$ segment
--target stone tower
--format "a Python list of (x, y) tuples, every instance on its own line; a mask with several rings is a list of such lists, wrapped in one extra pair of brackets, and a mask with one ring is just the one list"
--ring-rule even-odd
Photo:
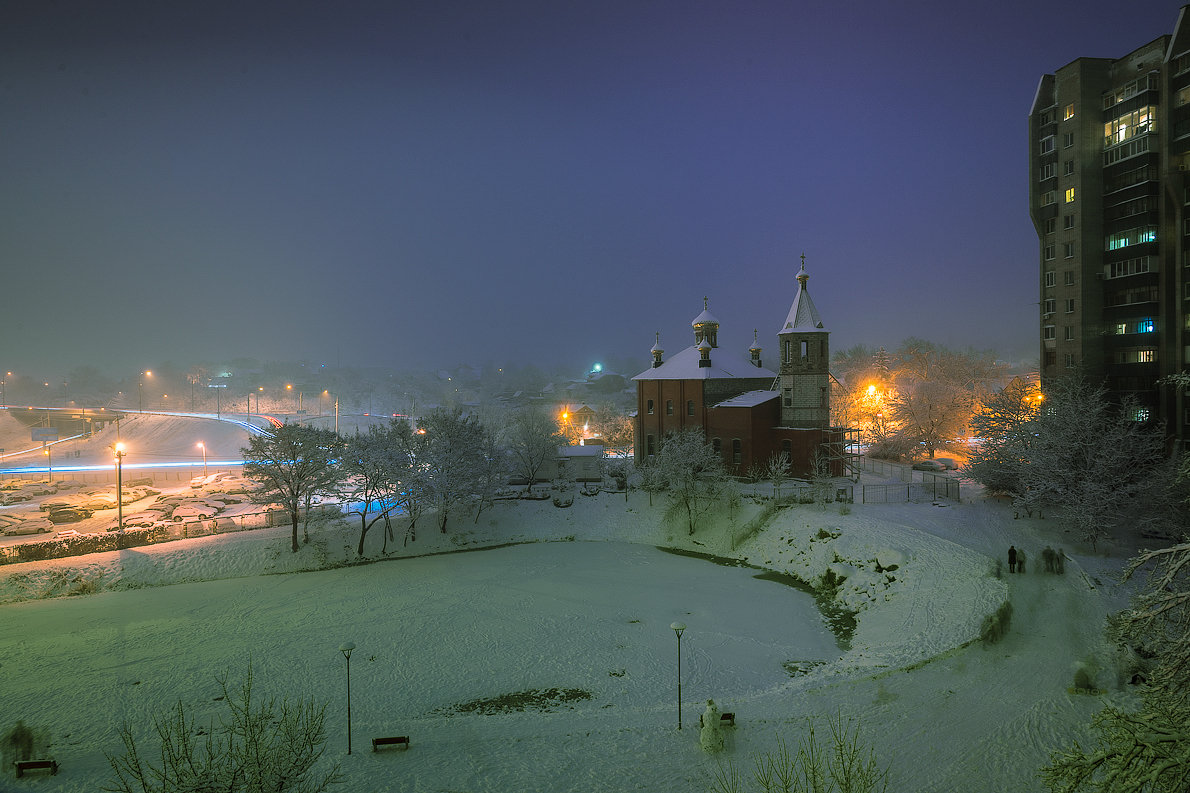
[(830, 424), (829, 333), (825, 328), (807, 290), (808, 275), (805, 270), (803, 253), (801, 269), (797, 276), (799, 287), (784, 325), (778, 333), (778, 352), (780, 359), (779, 379), (781, 406), (781, 426), (795, 428), (828, 428)]

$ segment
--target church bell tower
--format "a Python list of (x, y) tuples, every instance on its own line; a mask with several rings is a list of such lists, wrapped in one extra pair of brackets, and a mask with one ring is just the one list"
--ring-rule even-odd
[(807, 290), (808, 275), (804, 265), (805, 257), (803, 253), (801, 269), (797, 276), (799, 287), (785, 322), (778, 334), (778, 352), (780, 359), (779, 379), (782, 426), (794, 428), (826, 428), (830, 427), (829, 333), (825, 328)]

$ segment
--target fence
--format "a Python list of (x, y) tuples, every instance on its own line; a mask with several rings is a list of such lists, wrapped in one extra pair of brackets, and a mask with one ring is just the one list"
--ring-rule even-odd
[(923, 471), (915, 471), (908, 465), (863, 457), (862, 462), (863, 470), (890, 479), (895, 478), (901, 481), (895, 484), (862, 484), (862, 503), (915, 503), (945, 499), (961, 502), (960, 480), (953, 476)]

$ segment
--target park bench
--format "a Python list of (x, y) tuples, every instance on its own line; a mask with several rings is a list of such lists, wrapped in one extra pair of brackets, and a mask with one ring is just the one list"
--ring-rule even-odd
[(15, 776), (18, 778), (22, 777), (25, 771), (34, 770), (48, 770), (51, 775), (56, 775), (58, 768), (56, 761), (52, 760), (25, 760), (21, 761), (14, 761), (15, 771)]
[[(735, 727), (735, 716), (734, 712), (724, 712), (720, 714), (720, 726), (728, 726)], [(700, 713), (699, 720), (699, 726), (702, 727), (702, 716)]]
[(372, 738), (372, 749), (375, 753), (380, 747), (395, 746), (405, 749), (409, 749), (410, 741), (408, 736), (394, 736), (396, 737)]

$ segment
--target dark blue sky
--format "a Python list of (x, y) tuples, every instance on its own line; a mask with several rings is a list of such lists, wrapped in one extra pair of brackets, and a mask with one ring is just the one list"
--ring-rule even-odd
[(768, 350), (792, 300), (799, 254), (806, 253), (811, 292), (838, 350), (859, 343), (892, 347), (911, 334), (954, 346), (992, 347), (1011, 360), (1036, 358), (1036, 243), (1027, 212), (1027, 116), (1039, 78), (1080, 56), (1119, 57), (1173, 29), (1180, 6), (1164, 2), (749, 2), (245, 2), (69, 2), (9, 0), (0, 9), (0, 306), (0, 367), (55, 377), (82, 363), (121, 370), (242, 356), (405, 368), (472, 362), (551, 363), (637, 354), (644, 369), (656, 330), (669, 351), (686, 346), (704, 294), (722, 324), (720, 343), (745, 350), (756, 326)]

